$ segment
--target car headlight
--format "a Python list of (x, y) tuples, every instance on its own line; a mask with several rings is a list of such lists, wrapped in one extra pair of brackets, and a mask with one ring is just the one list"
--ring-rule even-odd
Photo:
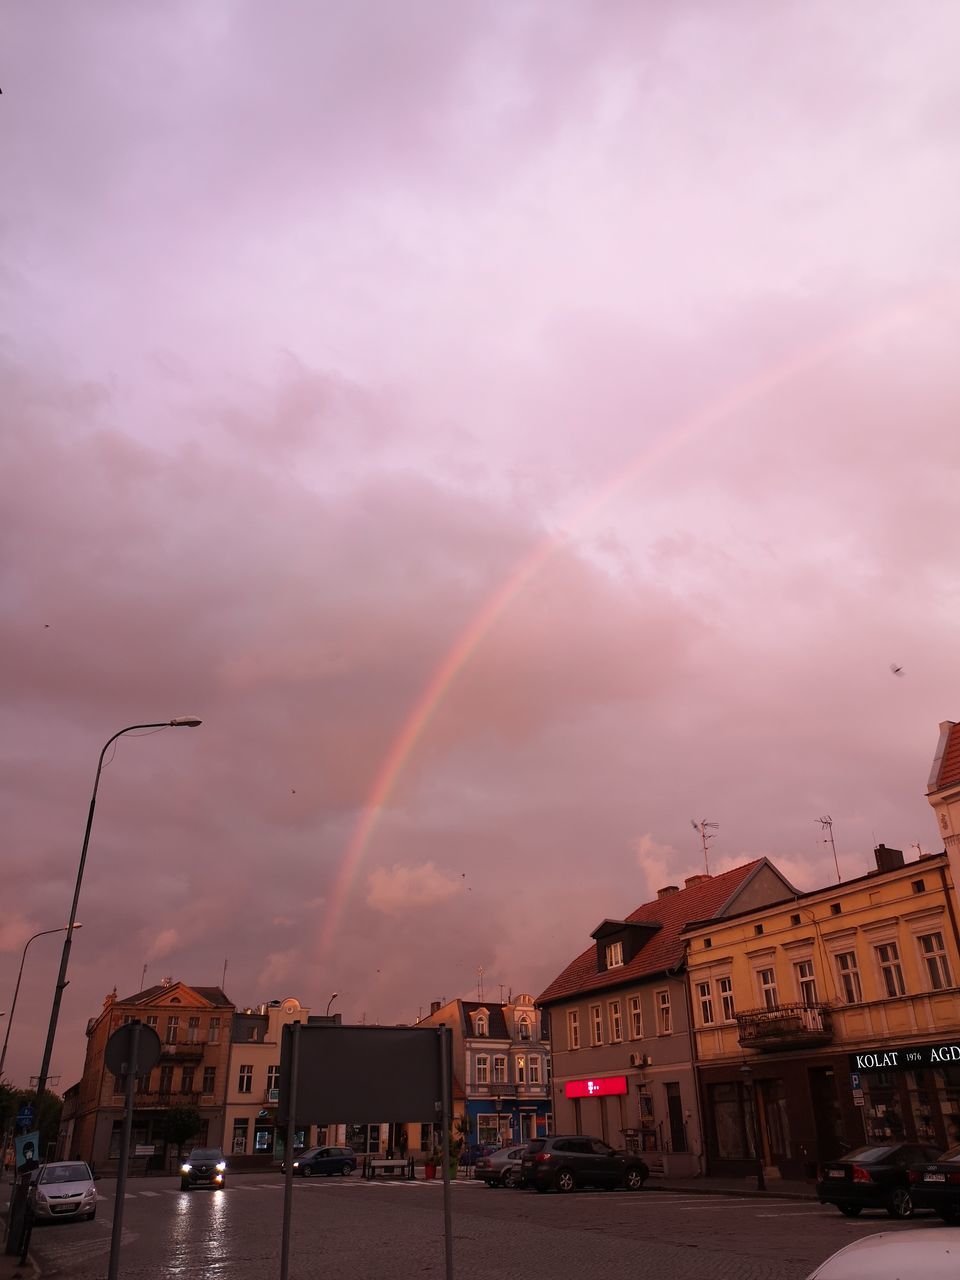
[(181, 1173), (188, 1173), (192, 1170), (192, 1165), (188, 1163), (181, 1164)]
[(96, 1196), (96, 1189), (93, 1187), (88, 1187), (83, 1193), (83, 1198), (86, 1199)]
[(294, 1161), (293, 1162), (293, 1168), (297, 1168), (300, 1166), (300, 1162), (296, 1160)]
[(226, 1162), (222, 1161), (216, 1164), (216, 1170), (222, 1173), (226, 1170)]

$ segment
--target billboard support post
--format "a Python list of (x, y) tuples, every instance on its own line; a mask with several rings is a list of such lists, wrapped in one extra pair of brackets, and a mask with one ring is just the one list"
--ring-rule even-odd
[(297, 1103), (299, 1068), (299, 1047), (301, 1023), (297, 1021), (292, 1024), (290, 1080), (285, 1147), (285, 1168), (280, 1270), (280, 1280), (288, 1280), (291, 1221), (293, 1193), (293, 1178), (294, 1146), (297, 1118)]
[(450, 1177), (452, 1126), (451, 1067), (450, 1059), (451, 1031), (444, 1023), (438, 1027), (440, 1061), (442, 1154), (443, 1200), (445, 1267), (445, 1280), (453, 1280), (452, 1224), (451, 1205), (451, 1181)]

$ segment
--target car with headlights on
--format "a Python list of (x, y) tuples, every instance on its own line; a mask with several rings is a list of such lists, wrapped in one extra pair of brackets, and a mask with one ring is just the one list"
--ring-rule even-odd
[[(357, 1168), (357, 1159), (354, 1149), (348, 1146), (326, 1146), (310, 1148), (296, 1155), (293, 1162), (293, 1173), (298, 1176), (307, 1177), (322, 1174), (329, 1177), (336, 1175), (348, 1176)], [(286, 1171), (285, 1161), (281, 1166), (282, 1172)]]
[(850, 1151), (838, 1160), (825, 1163), (819, 1170), (816, 1192), (820, 1204), (833, 1204), (846, 1216), (855, 1217), (865, 1208), (885, 1209), (891, 1217), (907, 1218), (912, 1215), (914, 1206), (909, 1178), (909, 1166), (936, 1160), (938, 1153), (936, 1148), (921, 1144), (900, 1142), (896, 1143), (876, 1143)]
[(98, 1197), (94, 1184), (94, 1177), (88, 1165), (82, 1161), (49, 1162), (40, 1167), (31, 1183), (28, 1194), (28, 1203), (37, 1222), (72, 1219), (77, 1220), (91, 1220), (95, 1218)]
[(199, 1147), (193, 1149), (180, 1167), (181, 1189), (185, 1191), (200, 1186), (207, 1186), (221, 1190), (226, 1184), (225, 1177), (227, 1166), (222, 1150), (218, 1148)]
[(806, 1280), (903, 1280), (907, 1277), (917, 1277), (923, 1280), (956, 1280), (960, 1261), (960, 1228), (947, 1227), (934, 1229), (912, 1229), (880, 1232), (865, 1236), (839, 1250), (812, 1271)]
[[(945, 1223), (960, 1223), (960, 1145), (951, 1148), (939, 1155), (935, 1161), (916, 1165), (909, 1170), (910, 1193), (914, 1207), (932, 1209)], [(958, 1275), (960, 1275), (960, 1259), (958, 1259)]]
[(519, 1185), (520, 1181), (522, 1158), (526, 1145), (497, 1149), (488, 1154), (477, 1156), (474, 1167), (474, 1175), (476, 1179), (485, 1181), (490, 1188), (499, 1187), (510, 1188)]
[(551, 1190), (567, 1193), (584, 1186), (607, 1188), (624, 1187), (630, 1190), (640, 1190), (649, 1175), (648, 1167), (639, 1156), (612, 1148), (601, 1139), (582, 1135), (558, 1135), (545, 1138), (531, 1139), (523, 1152), (521, 1164), (521, 1183), (542, 1193)]

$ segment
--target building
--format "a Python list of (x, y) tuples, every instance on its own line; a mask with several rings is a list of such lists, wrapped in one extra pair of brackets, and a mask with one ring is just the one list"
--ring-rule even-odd
[(511, 1144), (551, 1132), (551, 1052), (548, 1023), (530, 995), (523, 994), (504, 1002), (454, 1000), (446, 1003), (432, 1002), (429, 1015), (419, 1025), (449, 1025), (452, 1033), (452, 1055), (455, 1086), (454, 1116), (468, 1142)]
[(709, 1175), (745, 1175), (763, 1166), (768, 1176), (811, 1177), (817, 1164), (858, 1146), (900, 1138), (944, 1147), (960, 1140), (960, 1011), (957, 982), (960, 974), (955, 897), (946, 854), (927, 855), (906, 864), (902, 852), (880, 845), (875, 852), (876, 869), (865, 875), (772, 905), (694, 922), (684, 932)]
[(591, 934), (593, 941), (543, 992), (536, 1003), (550, 1012), (553, 1054), (553, 1106), (556, 1131), (600, 1136), (612, 1145), (642, 1151), (650, 1167), (679, 1175), (699, 1172), (702, 1141), (684, 965), (686, 944), (681, 933), (688, 922), (707, 916), (720, 918), (796, 895), (793, 887), (765, 857), (718, 875), (688, 876), (683, 889), (671, 884), (623, 919), (605, 919)]
[(107, 1070), (103, 1054), (111, 1034), (126, 1022), (139, 1019), (155, 1029), (161, 1040), (161, 1058), (155, 1069), (137, 1079), (134, 1098), (133, 1143), (158, 1168), (167, 1168), (176, 1157), (176, 1143), (168, 1143), (164, 1127), (167, 1114), (175, 1107), (195, 1107), (201, 1116), (197, 1142), (220, 1146), (224, 1139), (224, 1107), (234, 1006), (219, 987), (194, 987), (171, 979), (118, 1001), (115, 988), (105, 999), (101, 1014), (89, 1020), (84, 1068), (72, 1117), (71, 1154), (95, 1162), (98, 1168), (107, 1171), (119, 1155), (125, 1100), (126, 1079)]
[(234, 1016), (226, 1081), (224, 1135), (228, 1144), (224, 1146), (233, 1166), (256, 1161), (266, 1163), (282, 1159), (285, 1129), (277, 1123), (281, 1037), (283, 1025), (297, 1021), (306, 1023), (309, 1010), (292, 996), (253, 1008), (237, 1010)]
[(940, 734), (928, 784), (927, 797), (936, 815), (940, 837), (944, 843), (944, 849), (950, 860), (953, 885), (960, 885), (960, 724), (950, 721), (940, 723)]

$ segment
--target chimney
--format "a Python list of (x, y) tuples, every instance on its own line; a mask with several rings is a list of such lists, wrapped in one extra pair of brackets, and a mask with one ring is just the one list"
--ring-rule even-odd
[(430, 1014), (432, 1015), (438, 1012), (442, 1006), (440, 1000), (431, 1001), (430, 1008)]
[(709, 874), (699, 873), (685, 878), (684, 884), (686, 888), (691, 888), (712, 878)]
[(904, 855), (902, 850), (890, 848), (881, 843), (874, 850), (878, 871), (883, 872), (893, 871), (904, 866)]
[(669, 885), (657, 890), (657, 900), (665, 898), (671, 894), (679, 892), (679, 887), (676, 885)]

